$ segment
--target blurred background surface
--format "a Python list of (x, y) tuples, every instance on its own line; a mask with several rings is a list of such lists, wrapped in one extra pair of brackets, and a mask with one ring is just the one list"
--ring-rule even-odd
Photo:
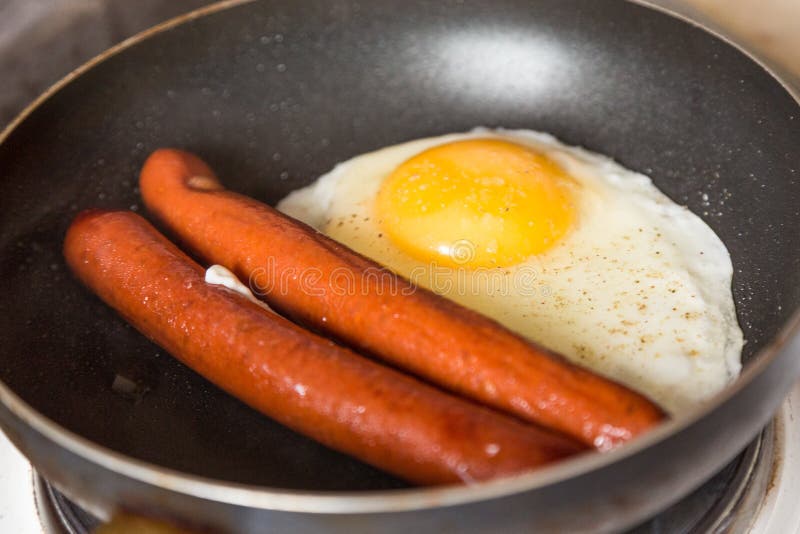
[(0, 128), (6, 124), (31, 101), (56, 81), (84, 62), (116, 43), (157, 23), (214, 2), (210, 0), (0, 0)]

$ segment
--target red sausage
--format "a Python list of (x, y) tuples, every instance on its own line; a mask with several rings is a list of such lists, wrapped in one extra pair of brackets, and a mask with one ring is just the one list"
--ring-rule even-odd
[[(432, 382), (494, 408), (559, 431), (603, 450), (635, 437), (663, 420), (664, 412), (644, 396), (564, 360), (523, 339), (492, 320), (423, 289), (416, 289), (407, 281), (309, 227), (255, 200), (224, 190), (210, 168), (196, 156), (179, 150), (161, 149), (151, 155), (141, 171), (140, 188), (146, 207), (190, 249), (211, 263), (223, 264), (253, 286), (274, 288), (261, 296), (269, 303), (286, 314)], [(342, 291), (337, 276), (351, 272), (349, 291)], [(384, 281), (383, 287), (393, 287), (393, 291), (381, 291), (376, 279)]]
[(528, 470), (577, 452), (582, 448), (575, 442), (450, 395), (358, 355), (308, 331), (225, 288), (204, 282), (204, 270), (154, 229), (149, 223), (135, 213), (90, 211), (78, 216), (68, 231), (64, 246), (66, 260), (78, 278), (140, 331), (191, 368), (231, 394), (279, 422), (326, 445), (410, 481), (421, 484), (437, 484), (483, 480)]

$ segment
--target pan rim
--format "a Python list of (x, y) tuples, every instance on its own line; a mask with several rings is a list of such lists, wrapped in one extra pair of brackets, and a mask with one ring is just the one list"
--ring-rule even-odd
[[(136, 481), (197, 498), (251, 508), (292, 512), (341, 514), (401, 512), (467, 504), (542, 488), (606, 467), (636, 454), (667, 439), (712, 413), (743, 389), (759, 375), (776, 359), (792, 338), (800, 335), (800, 307), (798, 307), (767, 346), (758, 352), (736, 380), (704, 404), (695, 407), (685, 415), (667, 422), (631, 443), (604, 454), (587, 453), (532, 472), (466, 486), (457, 485), (396, 490), (324, 492), (291, 490), (231, 482), (193, 475), (133, 458), (87, 439), (58, 424), (34, 409), (0, 379), (0, 400), (15, 417), (27, 424), (44, 437), (89, 462)], [(197, 18), (256, 1), (252, 0), (224, 0), (173, 18), (140, 32), (99, 54), (61, 78), (20, 112), (0, 133), (1, 146), (18, 126), (41, 105), (74, 80), (109, 58), (147, 39)], [(735, 49), (764, 70), (800, 105), (800, 89), (789, 84), (759, 58), (715, 30), (688, 17), (644, 0), (624, 0), (682, 21), (709, 34)]]

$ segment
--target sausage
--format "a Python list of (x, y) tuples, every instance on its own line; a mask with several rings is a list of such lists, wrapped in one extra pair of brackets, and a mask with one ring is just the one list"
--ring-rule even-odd
[[(307, 226), (262, 203), (224, 189), (210, 168), (193, 154), (173, 149), (161, 149), (150, 155), (140, 174), (140, 190), (149, 211), (190, 250), (208, 261), (228, 267), (273, 306), (297, 320), (452, 391), (531, 422), (563, 432), (603, 451), (639, 435), (663, 420), (666, 414), (647, 398), (611, 380), (599, 376), (529, 342), (490, 319), (413, 284)], [(341, 273), (350, 273), (348, 291), (341, 291)]]
[(581, 451), (582, 446), (574, 441), (463, 400), (368, 359), (304, 329), (225, 287), (204, 283), (204, 270), (141, 217), (131, 212), (108, 212), (93, 210), (79, 215), (66, 233), (64, 256), (77, 277), (142, 333), (222, 389), (279, 422), (326, 445), (414, 483), (437, 484), (483, 480), (530, 469)]

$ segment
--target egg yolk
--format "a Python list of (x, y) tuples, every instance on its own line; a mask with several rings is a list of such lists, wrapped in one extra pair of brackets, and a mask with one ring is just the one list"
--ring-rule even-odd
[(572, 196), (576, 183), (555, 163), (542, 154), (526, 146), (499, 139), (471, 139), (444, 144), (425, 151), (409, 159), (396, 168), (384, 181), (377, 196), (376, 209), (383, 230), (398, 247), (417, 259), (447, 266), (468, 268), (509, 266), (547, 250), (568, 232), (574, 221)]

